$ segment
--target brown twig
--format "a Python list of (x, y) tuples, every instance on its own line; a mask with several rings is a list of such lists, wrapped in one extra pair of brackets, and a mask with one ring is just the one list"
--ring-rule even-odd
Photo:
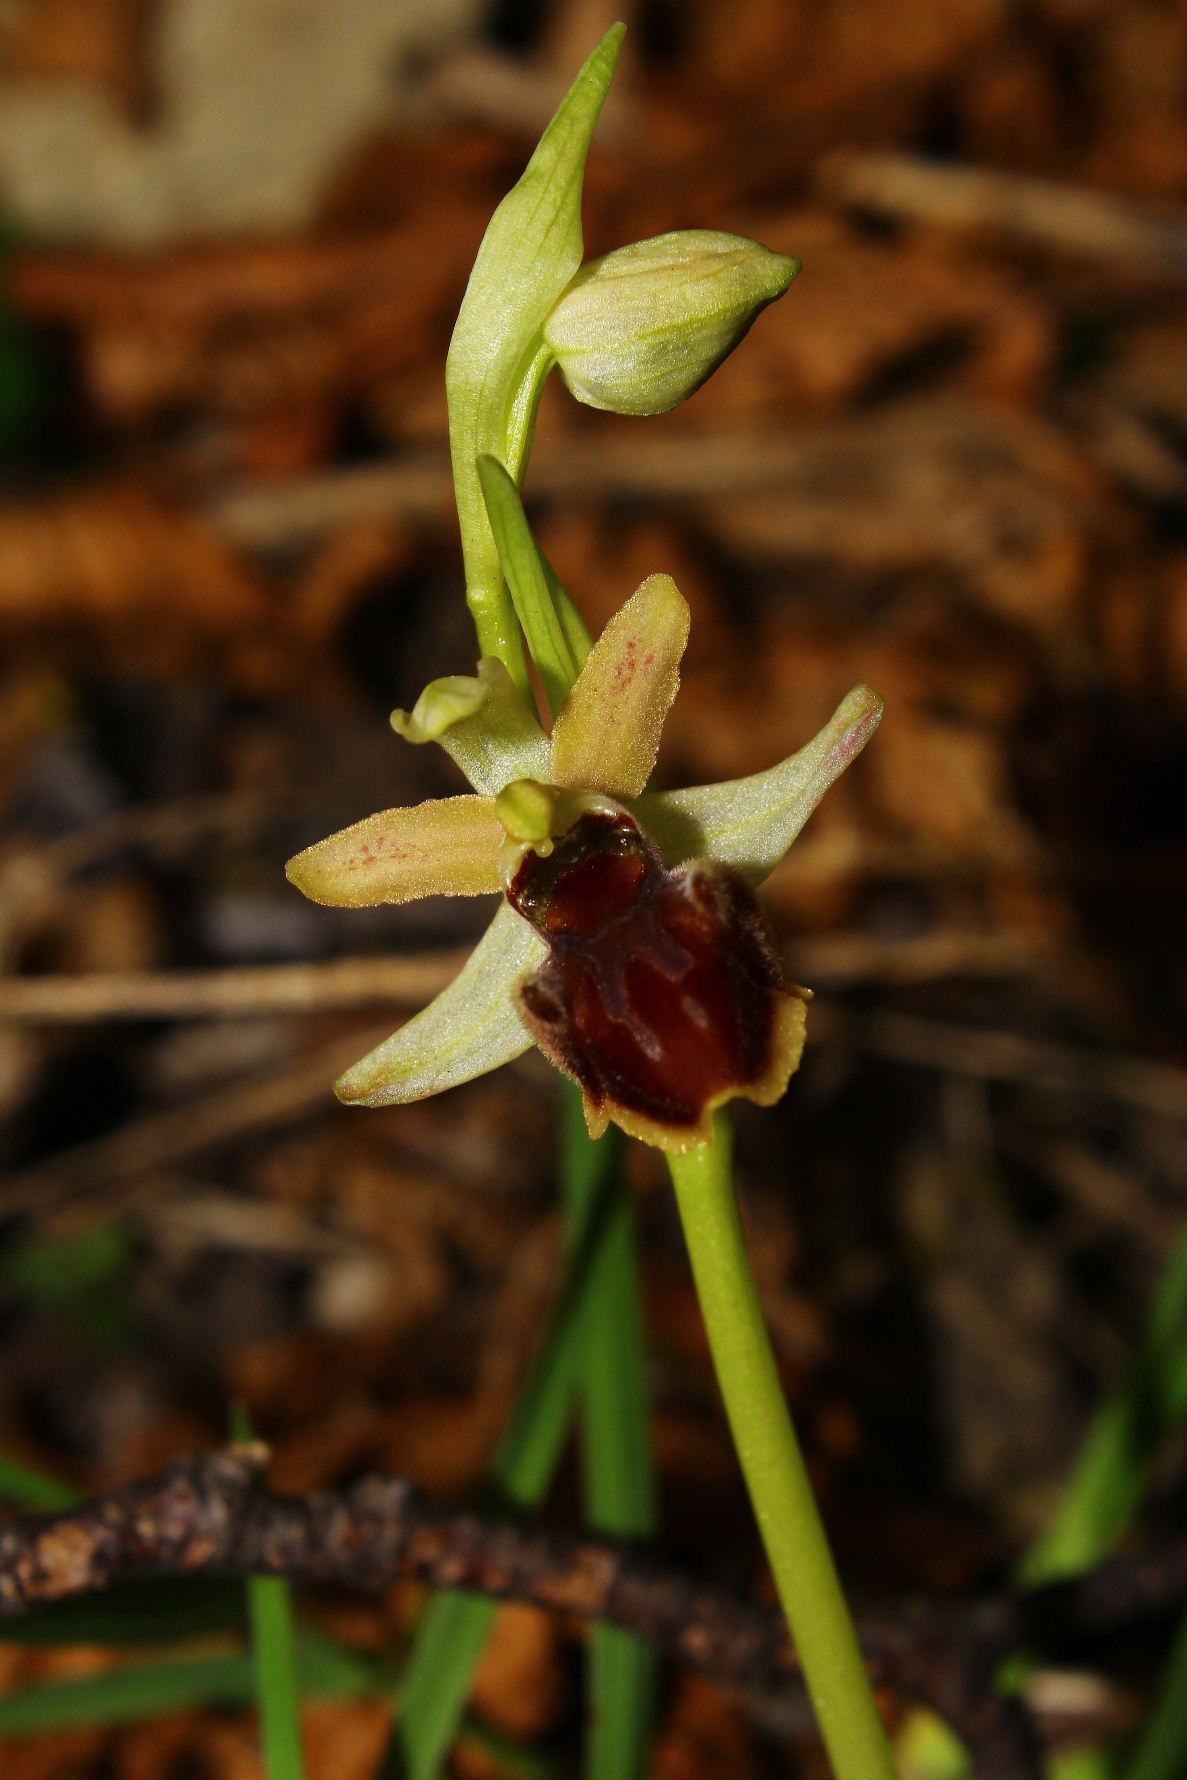
[(1179, 219), (1101, 191), (983, 167), (942, 164), (909, 154), (838, 151), (821, 161), (817, 181), (824, 194), (838, 201), (937, 227), (1008, 234), (1046, 247), (1131, 265), (1179, 278), (1187, 274), (1187, 246)]
[[(445, 987), (465, 962), (468, 951), (453, 949), (399, 956), (351, 957), (317, 962), (175, 971), (0, 977), (0, 1020), (32, 1025), (68, 1025), (107, 1021), (182, 1020), (253, 1017), (389, 1004), (406, 1010), (421, 1006)], [(850, 932), (798, 942), (788, 957), (792, 975), (821, 987), (871, 982), (912, 983), (955, 975), (996, 976), (1027, 973), (1052, 958), (1025, 936), (952, 931), (897, 942)]]
[(1187, 1072), (1176, 1066), (1007, 1032), (972, 1027), (896, 1012), (882, 1012), (863, 1017), (859, 1038), (863, 1049), (894, 1060), (990, 1080), (1021, 1080), (1109, 1097), (1175, 1121), (1187, 1119)]
[(405, 1478), (371, 1476), (336, 1491), (279, 1498), (260, 1487), (268, 1449), (256, 1443), (174, 1461), (157, 1474), (114, 1489), (60, 1514), (21, 1516), (0, 1527), (0, 1619), (18, 1618), (36, 1608), (138, 1578), (200, 1574), (277, 1574), (295, 1581), (376, 1590), (400, 1576), (501, 1597), (514, 1596), (557, 1611), (609, 1618), (635, 1627), (696, 1663), (731, 1679), (764, 1683), (795, 1668), (773, 1615), (734, 1603), (724, 1612), (721, 1598), (678, 1575), (651, 1567), (627, 1549), (602, 1541), (565, 1539), (428, 1503)]
[(467, 958), (466, 950), (398, 956), (347, 958), (324, 962), (187, 971), (88, 974), (0, 979), (0, 1019), (49, 1025), (108, 1020), (179, 1019), (255, 1016), (385, 1004), (406, 1008), (420, 1006), (447, 985)]
[[(556, 1612), (606, 1620), (638, 1630), (678, 1659), (745, 1693), (769, 1719), (798, 1688), (797, 1664), (775, 1613), (715, 1591), (629, 1547), (590, 1538), (566, 1537), (429, 1503), (404, 1478), (372, 1476), (337, 1491), (287, 1497), (271, 1496), (260, 1484), (267, 1448), (252, 1445), (176, 1461), (152, 1477), (122, 1486), (62, 1514), (19, 1517), (0, 1528), (0, 1619), (16, 1619), (42, 1606), (139, 1578), (204, 1574), (286, 1576), (290, 1581), (375, 1590), (400, 1577), (528, 1602)], [(1187, 1547), (1141, 1561), (1119, 1560), (1084, 1578), (1018, 1598), (998, 1594), (966, 1606), (920, 1602), (860, 1620), (863, 1645), (878, 1684), (935, 1706), (975, 1748), (981, 1780), (1029, 1780), (1040, 1773), (1035, 1737), (1023, 1706), (999, 1698), (991, 1679), (1002, 1657), (1026, 1636), (1056, 1636), (1070, 1624), (1087, 1633), (1108, 1630), (1174, 1604), (1187, 1594)]]
[(382, 1028), (371, 1028), (318, 1049), (306, 1056), (165, 1111), (151, 1113), (111, 1133), (66, 1150), (9, 1177), (0, 1190), (0, 1219), (36, 1208), (40, 1210), (134, 1174), (162, 1168), (236, 1138), (297, 1118), (320, 1106), (333, 1105), (329, 1085), (333, 1078), (391, 1031), (391, 1020)]
[(794, 980), (812, 984), (814, 989), (870, 984), (905, 985), (929, 983), (955, 977), (990, 978), (1026, 977), (1059, 968), (1059, 950), (1028, 933), (1006, 930), (995, 934), (953, 927), (926, 934), (892, 939), (855, 931), (842, 931), (799, 940), (784, 954)]
[(29, 923), (62, 882), (126, 847), (146, 847), (159, 853), (189, 848), (211, 831), (227, 837), (254, 832), (265, 820), (277, 816), (275, 802), (268, 804), (240, 794), (186, 797), (165, 803), (131, 806), (99, 818), (83, 827), (39, 844), (28, 844), (5, 859), (0, 874), (0, 967), (16, 953)]
[[(62, 1514), (20, 1517), (0, 1528), (0, 1619), (16, 1619), (42, 1606), (137, 1579), (189, 1575), (281, 1575), (293, 1582), (375, 1590), (400, 1577), (533, 1603), (551, 1611), (610, 1621), (637, 1630), (682, 1662), (700, 1668), (770, 1708), (799, 1691), (797, 1664), (776, 1614), (716, 1592), (626, 1546), (595, 1539), (562, 1537), (428, 1503), (405, 1478), (369, 1476), (339, 1491), (277, 1498), (260, 1487), (268, 1449), (254, 1444), (176, 1461), (152, 1477), (122, 1486)], [(878, 1682), (936, 1705), (978, 1743), (986, 1780), (1037, 1780), (1032, 1737), (1012, 1706), (999, 1712), (992, 1688), (953, 1670), (951, 1631), (919, 1607), (903, 1622), (870, 1622), (865, 1642)], [(975, 1647), (971, 1669), (989, 1674), (979, 1646), (960, 1646), (961, 1663)]]
[[(666, 434), (658, 438), (619, 432), (608, 438), (569, 434), (532, 471), (536, 493), (562, 499), (708, 502), (723, 523), (731, 503), (749, 495), (778, 493), (785, 498), (762, 511), (763, 541), (781, 551), (825, 551), (865, 563), (950, 559), (968, 567), (971, 537), (991, 536), (1026, 495), (1026, 474), (1039, 459), (1044, 486), (1062, 462), (1061, 476), (1074, 475), (1075, 456), (1053, 430), (1018, 416), (990, 415), (945, 398), (926, 398), (896, 405), (884, 423), (864, 413), (730, 435)], [(240, 549), (265, 551), (303, 546), (353, 523), (399, 520), (431, 524), (452, 512), (448, 457), (444, 449), (427, 449), (389, 460), (295, 479), (280, 486), (250, 483), (219, 493), (207, 513), (217, 533)], [(991, 479), (984, 469), (985, 452), (1006, 466)]]

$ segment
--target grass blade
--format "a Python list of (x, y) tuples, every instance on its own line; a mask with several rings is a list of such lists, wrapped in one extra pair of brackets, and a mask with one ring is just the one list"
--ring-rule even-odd
[(40, 1469), (0, 1451), (0, 1495), (24, 1510), (39, 1512), (57, 1512), (71, 1507), (80, 1499), (77, 1491)]
[(123, 1723), (215, 1702), (234, 1704), (251, 1702), (254, 1684), (250, 1658), (241, 1653), (134, 1664), (90, 1676), (17, 1690), (0, 1699), (0, 1737), (24, 1736), (79, 1725), (100, 1726)]
[(1030, 1586), (1088, 1569), (1108, 1552), (1130, 1523), (1144, 1492), (1151, 1468), (1166, 1438), (1187, 1417), (1187, 1231), (1165, 1268), (1153, 1298), (1147, 1323), (1127, 1373), (1099, 1409), (1080, 1450), (1061, 1503), (1049, 1527), (1034, 1544), (1019, 1569), (1019, 1581)]
[(304, 1780), (305, 1773), (300, 1715), (300, 1687), (291, 1586), (281, 1577), (253, 1577), (246, 1583), (253, 1666), (260, 1723), (261, 1749), (267, 1780)]
[[(635, 1211), (629, 1193), (620, 1189), (608, 1213), (605, 1235), (594, 1260), (582, 1323), (583, 1473), (586, 1519), (595, 1530), (612, 1536), (639, 1537), (654, 1532), (656, 1507), (647, 1394), (647, 1360), (643, 1326)], [(590, 1628), (589, 1722), (584, 1767), (591, 1780), (637, 1780), (643, 1771), (652, 1726), (657, 1665), (654, 1649), (638, 1635), (603, 1623)], [(566, 1085), (561, 1174), (567, 1203), (578, 1216), (600, 1172), (618, 1174), (622, 1143), (615, 1129), (594, 1145), (587, 1136), (579, 1091)]]
[[(250, 1705), (256, 1696), (255, 1666), (251, 1654), (237, 1649), (225, 1653), (132, 1663), (91, 1676), (20, 1689), (0, 1698), (0, 1738), (34, 1734), (75, 1725), (101, 1726), (128, 1722), (210, 1704)], [(301, 1683), (308, 1693), (317, 1697), (342, 1698), (387, 1692), (391, 1678), (373, 1661), (309, 1630), (301, 1632), (298, 1648)]]
[(493, 1600), (455, 1591), (435, 1593), (423, 1613), (400, 1689), (398, 1718), (379, 1780), (431, 1780), (457, 1735), (476, 1671), (498, 1607)]
[[(297, 1652), (297, 1636), (291, 1586), (282, 1576), (251, 1576), (244, 1587), (263, 1765), (267, 1780), (304, 1780), (305, 1772), (300, 1713), (301, 1688)], [(238, 1444), (251, 1442), (255, 1436), (246, 1409), (238, 1404), (231, 1413), (231, 1435)]]
[(1187, 1770), (1187, 1614), (1181, 1621), (1163, 1677), (1160, 1694), (1153, 1713), (1123, 1771), (1123, 1780), (1178, 1780)]
[[(582, 1355), (583, 1321), (603, 1245), (609, 1236), (616, 1185), (613, 1146), (590, 1146), (591, 1164), (574, 1183), (568, 1202), (570, 1257), (567, 1285), (532, 1376), (492, 1460), (490, 1479), (493, 1493), (502, 1503), (523, 1509), (534, 1507), (542, 1498), (557, 1468), (568, 1430)], [(400, 1714), (380, 1780), (433, 1780), (456, 1734), (496, 1609), (490, 1600), (454, 1591), (435, 1594), (424, 1613), (414, 1641), (401, 1692)]]
[[(1129, 1525), (1141, 1501), (1154, 1462), (1167, 1437), (1187, 1416), (1187, 1229), (1168, 1260), (1151, 1302), (1146, 1324), (1126, 1373), (1100, 1406), (1081, 1445), (1061, 1501), (1048, 1527), (1033, 1544), (1017, 1569), (1020, 1586), (1035, 1586), (1089, 1569), (1108, 1553)], [(1187, 1715), (1173, 1695), (1175, 1685), (1187, 1695), (1187, 1631), (1181, 1630), (1167, 1672), (1172, 1696), (1163, 1698), (1123, 1780), (1162, 1780), (1180, 1772), (1182, 1766), (1158, 1767), (1167, 1748), (1174, 1750), (1187, 1741)], [(1062, 1759), (1107, 1772), (1112, 1765), (1108, 1750), (1101, 1744)], [(1022, 1657), (1008, 1665), (1011, 1686), (1021, 1686), (1034, 1665)], [(1063, 1775), (1059, 1758), (1052, 1757), (1051, 1769)], [(1148, 1759), (1153, 1765), (1146, 1774), (1139, 1763)]]

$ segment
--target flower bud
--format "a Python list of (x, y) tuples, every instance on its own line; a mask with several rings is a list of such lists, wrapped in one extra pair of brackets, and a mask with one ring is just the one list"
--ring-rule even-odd
[(624, 247), (581, 267), (544, 322), (544, 337), (573, 396), (592, 407), (637, 416), (665, 413), (694, 393), (739, 342), (761, 310), (786, 290), (800, 269), (799, 261), (773, 252), (746, 238), (714, 231), (692, 230), (671, 233)]

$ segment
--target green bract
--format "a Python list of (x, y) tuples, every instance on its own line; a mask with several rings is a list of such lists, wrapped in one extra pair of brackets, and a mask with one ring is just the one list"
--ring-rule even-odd
[(583, 173), (589, 145), (614, 69), (625, 28), (616, 24), (589, 57), (544, 134), (521, 179), (497, 208), (479, 249), (451, 341), (446, 372), (451, 447), (468, 598), (483, 654), (502, 658), (520, 687), (527, 689), (527, 670), (515, 615), (506, 592), (478, 478), (478, 458), (491, 455), (518, 480), (530, 446), (539, 389), (553, 361), (542, 335), (543, 322), (581, 264), (583, 245), (580, 210)]
[[(501, 659), (521, 693), (528, 693), (529, 675), (522, 633), (529, 621), (512, 600), (495, 536), (495, 507), (514, 520), (513, 493), (527, 466), (541, 387), (557, 362), (573, 395), (592, 406), (638, 415), (661, 413), (694, 392), (743, 336), (758, 313), (789, 286), (800, 264), (741, 237), (709, 231), (684, 231), (631, 245), (582, 267), (581, 193), (586, 159), (626, 29), (616, 24), (589, 57), (549, 125), (521, 178), (495, 212), (478, 252), (451, 342), (446, 373), (450, 442), (468, 599), (483, 656)], [(542, 559), (525, 584), (538, 624), (553, 631), (553, 646), (533, 655), (553, 706), (560, 683), (579, 666), (589, 640), (579, 615)], [(521, 525), (521, 558), (536, 551), (529, 532)], [(543, 584), (547, 598), (535, 598), (530, 582)]]
[(544, 336), (571, 393), (588, 406), (641, 417), (667, 412), (696, 391), (738, 343), (761, 310), (786, 290), (800, 269), (800, 263), (746, 238), (713, 231), (686, 230), (628, 245), (582, 267), (544, 323)]

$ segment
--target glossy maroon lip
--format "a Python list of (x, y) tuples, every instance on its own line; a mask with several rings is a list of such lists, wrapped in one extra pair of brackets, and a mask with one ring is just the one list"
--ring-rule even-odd
[(520, 1010), (540, 1049), (582, 1086), (589, 1110), (624, 1122), (628, 1129), (699, 1135), (710, 1108), (737, 1094), (768, 1101), (780, 1093), (799, 1053), (789, 1058), (787, 1021), (779, 1016), (788, 997), (754, 897), (734, 875), (709, 861), (670, 869), (633, 818), (625, 813), (585, 815), (545, 859), (529, 851), (506, 892), (511, 903), (548, 941), (549, 956), (520, 986)]

